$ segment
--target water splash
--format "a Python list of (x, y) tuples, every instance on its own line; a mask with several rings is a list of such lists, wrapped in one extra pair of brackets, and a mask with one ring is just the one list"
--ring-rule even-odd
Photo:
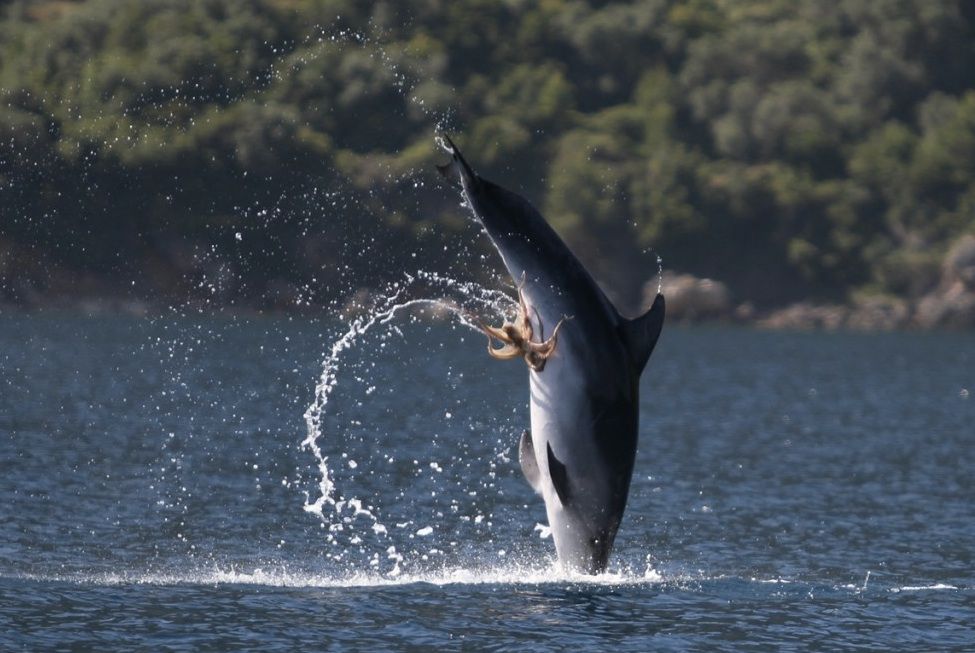
[(533, 586), (549, 584), (610, 587), (673, 584), (681, 585), (694, 581), (707, 580), (682, 574), (666, 575), (649, 566), (644, 569), (624, 568), (595, 576), (565, 570), (557, 564), (525, 564), (510, 562), (503, 564), (471, 568), (465, 567), (452, 567), (419, 573), (383, 574), (370, 570), (339, 574), (324, 574), (282, 564), (273, 564), (244, 568), (236, 564), (216, 563), (190, 570), (156, 571), (134, 571), (46, 575), (28, 574), (15, 577), (44, 582), (66, 582), (100, 585), (151, 585), (162, 586), (185, 585), (252, 585), (288, 588), (373, 588), (425, 584), (439, 586), (462, 585), (508, 585)]
[(653, 256), (657, 267), (656, 273), (657, 281), (657, 294), (662, 294), (663, 272), (663, 258), (658, 254), (654, 248), (650, 247), (643, 250), (642, 254), (646, 256)]
[[(325, 539), (329, 544), (341, 546), (335, 534), (344, 531), (360, 517), (364, 518), (374, 536), (389, 538), (390, 527), (380, 521), (376, 507), (356, 498), (343, 498), (337, 490), (328, 455), (322, 445), (329, 402), (338, 384), (344, 355), (358, 344), (366, 334), (377, 327), (398, 331), (395, 318), (417, 308), (428, 308), (438, 311), (445, 311), (460, 324), (478, 332), (477, 317), (511, 312), (516, 305), (513, 299), (502, 291), (490, 289), (473, 282), (460, 281), (434, 272), (421, 271), (414, 274), (406, 274), (403, 281), (394, 283), (376, 295), (374, 304), (369, 307), (360, 306), (361, 314), (352, 320), (346, 331), (333, 342), (324, 361), (313, 401), (304, 414), (308, 434), (300, 445), (313, 453), (319, 475), (317, 486), (318, 496), (313, 499), (307, 493), (304, 510), (318, 516), (329, 532)], [(404, 557), (393, 544), (385, 549), (386, 558), (393, 564), (389, 575), (398, 576)], [(356, 533), (348, 539), (353, 544), (362, 544), (362, 538)], [(358, 467), (357, 461), (347, 459), (346, 464), (352, 471)], [(417, 534), (422, 537), (431, 533), (428, 526), (418, 530)], [(369, 565), (378, 566), (378, 555), (374, 553)], [(439, 467), (434, 461), (429, 466), (436, 471)]]
[[(190, 570), (158, 571), (118, 571), (99, 573), (75, 573), (4, 575), (0, 578), (13, 578), (39, 582), (71, 583), (101, 586), (147, 585), (152, 586), (225, 586), (248, 585), (278, 588), (312, 588), (331, 589), (390, 588), (420, 584), (438, 586), (516, 586), (525, 587), (551, 585), (563, 587), (662, 587), (684, 592), (744, 596), (753, 599), (756, 595), (780, 598), (784, 596), (862, 595), (861, 584), (835, 583), (774, 576), (765, 578), (742, 575), (715, 575), (680, 572), (661, 572), (650, 566), (643, 570), (627, 568), (594, 576), (568, 572), (556, 565), (508, 564), (473, 568), (459, 567), (419, 573), (403, 573), (396, 576), (382, 575), (372, 571), (362, 571), (339, 575), (324, 574), (282, 565), (267, 565), (244, 569), (234, 564), (215, 564)], [(874, 595), (929, 592), (949, 594), (971, 592), (973, 587), (939, 582), (910, 585), (893, 584), (878, 586), (872, 591)]]
[(658, 285), (657, 288), (657, 293), (660, 294), (662, 293), (663, 269), (663, 260), (659, 253), (656, 257), (657, 267), (658, 265), (657, 274)]

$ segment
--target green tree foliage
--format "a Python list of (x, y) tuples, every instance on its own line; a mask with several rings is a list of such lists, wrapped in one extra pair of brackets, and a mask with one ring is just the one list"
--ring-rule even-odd
[[(449, 128), (486, 175), (531, 196), (600, 278), (631, 304), (655, 269), (644, 264), (651, 247), (672, 267), (724, 279), (742, 297), (769, 304), (809, 295), (834, 299), (863, 291), (916, 296), (931, 287), (944, 248), (962, 233), (975, 231), (975, 22), (975, 12), (963, 0), (734, 0), (544, 0), (540, 2), (287, 0), (17, 1), (0, 6), (0, 240), (26, 244), (75, 269), (118, 275), (180, 268), (180, 243), (197, 242), (233, 250), (245, 294), (270, 277), (330, 284), (336, 243), (351, 237), (333, 214), (355, 215), (355, 235), (395, 266), (404, 238), (431, 243), (457, 227), (456, 203), (432, 182), (435, 131)], [(251, 207), (263, 207), (261, 246), (228, 244), (226, 236), (254, 217)], [(357, 198), (338, 209), (316, 203), (339, 190)]]

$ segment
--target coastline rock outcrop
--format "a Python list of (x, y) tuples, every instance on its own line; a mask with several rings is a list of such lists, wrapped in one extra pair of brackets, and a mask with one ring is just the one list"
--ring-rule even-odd
[(665, 297), (668, 320), (683, 321), (697, 321), (726, 319), (731, 316), (733, 307), (730, 292), (725, 284), (711, 279), (699, 278), (689, 274), (681, 274), (670, 272), (664, 272), (659, 280), (653, 279), (644, 286), (644, 305), (649, 307), (659, 288)]
[(946, 254), (942, 267), (941, 281), (935, 290), (922, 298), (917, 305), (914, 318), (915, 325), (922, 328), (944, 328), (961, 329), (975, 327), (975, 235), (965, 235), (956, 241)]
[(805, 330), (836, 330), (845, 329), (865, 331), (886, 331), (903, 328), (909, 325), (911, 314), (910, 307), (906, 301), (890, 297), (879, 296), (857, 299), (852, 305), (832, 304), (815, 304), (808, 302), (800, 302), (772, 312), (757, 321), (759, 327), (774, 329)]
[(975, 329), (975, 235), (965, 235), (958, 239), (946, 253), (942, 265), (940, 280), (934, 290), (914, 301), (886, 296), (861, 297), (848, 304), (817, 304), (801, 302), (771, 312), (758, 320), (758, 326), (772, 329), (829, 330), (846, 329), (868, 331), (881, 331), (909, 328), (934, 329)]

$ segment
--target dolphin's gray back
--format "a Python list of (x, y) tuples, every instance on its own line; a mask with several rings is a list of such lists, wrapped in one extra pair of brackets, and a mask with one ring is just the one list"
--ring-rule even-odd
[(615, 309), (584, 267), (542, 216), (527, 200), (491, 182), (478, 177), (467, 194), (476, 212), (498, 249), (512, 278), (518, 280), (525, 276), (527, 283), (548, 285), (550, 291), (562, 291), (564, 307), (580, 314), (597, 312), (614, 324), (619, 320)]

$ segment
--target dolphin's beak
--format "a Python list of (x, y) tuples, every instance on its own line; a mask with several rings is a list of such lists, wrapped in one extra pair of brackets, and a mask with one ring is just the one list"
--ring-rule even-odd
[(450, 182), (458, 184), (463, 188), (468, 188), (475, 184), (477, 180), (477, 176), (467, 163), (460, 151), (445, 131), (441, 135), (448, 145), (452, 155), (452, 159), (448, 164), (436, 166), (441, 175)]
[(457, 153), (458, 151), (456, 147), (446, 132), (442, 132), (441, 134), (448, 144), (452, 153)]

